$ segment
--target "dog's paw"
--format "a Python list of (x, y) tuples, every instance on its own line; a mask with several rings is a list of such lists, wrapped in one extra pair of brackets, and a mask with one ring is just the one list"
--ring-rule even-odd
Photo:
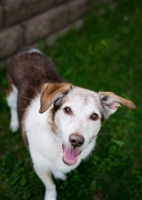
[(43, 199), (46, 200), (56, 200), (56, 197), (55, 197), (48, 195)]
[(60, 180), (64, 181), (68, 178), (67, 177), (65, 174), (61, 174), (63, 175), (59, 177)]
[(58, 172), (54, 173), (53, 172), (54, 177), (63, 181), (64, 181), (68, 178), (67, 177), (64, 173)]
[(45, 195), (44, 200), (56, 200), (57, 193), (55, 192), (57, 191), (52, 190), (54, 191), (50, 190), (52, 191), (48, 190), (45, 192)]
[(18, 130), (19, 126), (19, 124), (17, 123), (11, 123), (10, 125), (10, 129), (12, 132), (16, 132)]

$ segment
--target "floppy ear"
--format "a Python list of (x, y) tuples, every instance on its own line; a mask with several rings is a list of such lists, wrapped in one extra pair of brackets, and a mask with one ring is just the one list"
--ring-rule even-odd
[(132, 102), (133, 101), (127, 100), (117, 95), (112, 92), (99, 92), (98, 95), (99, 93), (100, 100), (103, 107), (104, 114), (104, 118), (106, 119), (118, 109), (118, 107), (121, 107), (122, 105), (126, 106), (131, 109), (136, 109), (136, 105)]
[(47, 83), (43, 85), (40, 98), (40, 108), (39, 113), (42, 113), (46, 111), (57, 98), (65, 96), (72, 87), (72, 84), (68, 83), (54, 83), (56, 84), (51, 83)]

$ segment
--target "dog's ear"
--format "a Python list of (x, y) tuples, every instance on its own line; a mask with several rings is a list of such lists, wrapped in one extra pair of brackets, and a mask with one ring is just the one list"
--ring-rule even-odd
[(98, 95), (99, 93), (100, 100), (103, 108), (103, 112), (102, 114), (104, 115), (104, 119), (106, 119), (112, 114), (117, 111), (118, 107), (121, 107), (122, 105), (126, 106), (131, 109), (136, 109), (136, 105), (132, 102), (133, 101), (127, 100), (117, 95), (112, 92), (99, 92)]
[(46, 111), (56, 99), (61, 97), (65, 96), (72, 87), (72, 84), (68, 83), (54, 83), (56, 84), (51, 83), (47, 83), (43, 85), (40, 98), (40, 108), (39, 113), (42, 113)]

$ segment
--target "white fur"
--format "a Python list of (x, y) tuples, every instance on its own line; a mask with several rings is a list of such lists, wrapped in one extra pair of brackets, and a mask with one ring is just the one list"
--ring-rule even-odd
[(43, 53), (39, 50), (34, 48), (26, 51), (28, 52), (26, 53), (37, 53), (41, 54)]
[(17, 100), (18, 92), (17, 88), (13, 85), (12, 84), (12, 89), (13, 89), (11, 93), (9, 93), (11, 94), (7, 96), (7, 101), (8, 105), (10, 108), (11, 113), (10, 126), (11, 131), (14, 132), (18, 130), (19, 126), (18, 116), (17, 111)]

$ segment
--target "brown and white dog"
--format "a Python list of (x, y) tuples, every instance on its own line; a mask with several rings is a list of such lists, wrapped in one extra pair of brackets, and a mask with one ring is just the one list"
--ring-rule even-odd
[(13, 132), (17, 130), (20, 124), (21, 131), (24, 142), (30, 153), (33, 163), (35, 171), (44, 184), (46, 189), (45, 196), (45, 200), (56, 200), (56, 187), (52, 180), (51, 173), (52, 173), (54, 177), (64, 180), (66, 179), (65, 174), (78, 166), (82, 160), (86, 158), (94, 148), (97, 135), (100, 129), (102, 121), (108, 118), (112, 114), (122, 105), (124, 105), (132, 109), (136, 108), (135, 104), (131, 101), (125, 99), (111, 92), (99, 92), (99, 93), (78, 87), (75, 86), (69, 83), (65, 83), (62, 78), (58, 74), (54, 65), (48, 58), (39, 51), (35, 49), (23, 51), (12, 58), (9, 63), (7, 77), (8, 82), (7, 99), (8, 104), (11, 110), (11, 114), (10, 127)]

